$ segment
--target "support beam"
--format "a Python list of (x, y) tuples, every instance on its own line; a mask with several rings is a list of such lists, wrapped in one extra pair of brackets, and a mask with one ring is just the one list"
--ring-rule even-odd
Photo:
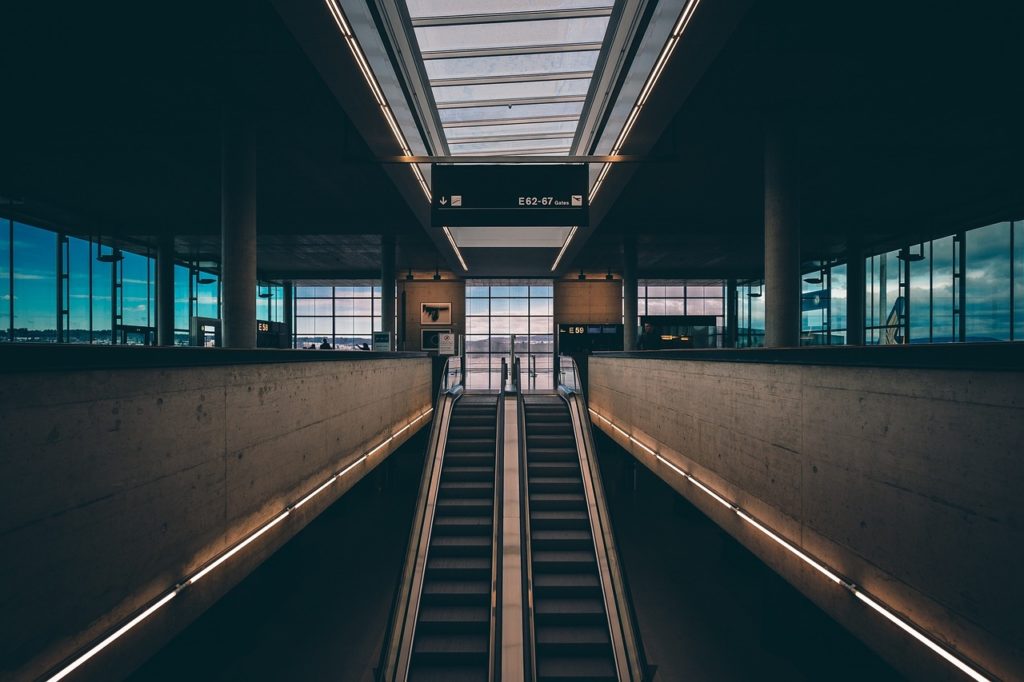
[(638, 309), (637, 253), (635, 237), (627, 236), (623, 242), (623, 296), (624, 350), (634, 350), (636, 346), (636, 340)]
[(865, 262), (863, 248), (855, 242), (849, 242), (847, 252), (847, 327), (846, 344), (851, 345), (865, 345)]
[(294, 313), (293, 309), (294, 299), (294, 286), (292, 281), (289, 280), (282, 283), (283, 297), (283, 321), (289, 344), (289, 348), (294, 347)]
[(736, 348), (738, 340), (738, 314), (737, 283), (736, 279), (728, 279), (726, 286), (726, 305), (727, 307), (725, 319), (725, 338), (722, 346), (729, 348)]
[(256, 161), (251, 136), (244, 123), (229, 116), (224, 121), (222, 145), (222, 278), (223, 312), (223, 342), (225, 347), (242, 348), (254, 348), (256, 344)]
[(396, 267), (396, 246), (394, 237), (390, 235), (382, 235), (381, 240), (381, 303), (382, 331), (389, 332), (391, 337), (390, 350), (394, 350), (396, 340), (395, 317)]
[(174, 346), (174, 273), (175, 251), (173, 236), (162, 236), (159, 240), (157, 247), (156, 262), (156, 313), (157, 345), (164, 346)]
[(799, 346), (801, 291), (799, 200), (799, 161), (796, 141), (792, 132), (779, 125), (770, 125), (765, 134), (764, 159), (765, 286), (765, 347), (794, 347)]

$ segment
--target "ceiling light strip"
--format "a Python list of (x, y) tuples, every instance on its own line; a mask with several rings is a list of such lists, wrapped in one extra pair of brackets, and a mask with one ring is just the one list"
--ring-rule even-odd
[(125, 634), (137, 626), (168, 603), (179, 593), (187, 587), (194, 584), (277, 525), (293, 512), (327, 489), (333, 483), (347, 474), (358, 465), (369, 459), (372, 455), (433, 412), (433, 408), (428, 408), (374, 448), (366, 452), (345, 468), (333, 474), (322, 484), (293, 504), (286, 506), (284, 510), (217, 557), (203, 568), (180, 582), (153, 603), (48, 678), (48, 682), (56, 682), (65, 678)]
[(464, 260), (460, 250), (457, 245), (448, 227), (444, 225), (442, 228), (464, 271), (468, 271), (468, 268)]
[(729, 501), (689, 473), (681, 469), (653, 449), (645, 445), (610, 420), (593, 409), (588, 407), (589, 412), (630, 442), (654, 457), (720, 504), (729, 508), (741, 519), (825, 577), (846, 589), (854, 596), (962, 672), (978, 682), (987, 682), (991, 679), (963, 659), (954, 654), (941, 644), (927, 635), (924, 630), (902, 616), (851, 581), (844, 578), (821, 562), (813, 558), (774, 530), (760, 522), (736, 503)]
[[(382, 113), (402, 151), (407, 156), (412, 156), (411, 150), (402, 132), (395, 116), (372, 70), (341, 9), (336, 0), (324, 0), (354, 58)], [(416, 165), (412, 165), (413, 173), (428, 202), (431, 200), (431, 193), (423, 175)]]
[(579, 227), (573, 225), (551, 268), (552, 272), (556, 270), (571, 241), (575, 235)]
[[(691, 0), (684, 8), (659, 56), (647, 78), (627, 119), (610, 152), (611, 156), (619, 155), (628, 136), (635, 124), (643, 107), (665, 68), (672, 54), (680, 41), (681, 37), (687, 28), (700, 0)], [(610, 164), (605, 163), (602, 168), (589, 194), (589, 201), (593, 202), (610, 169)]]

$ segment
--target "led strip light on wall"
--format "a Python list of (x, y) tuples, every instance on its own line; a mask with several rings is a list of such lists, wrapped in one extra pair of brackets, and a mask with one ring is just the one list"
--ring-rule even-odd
[(277, 525), (293, 512), (329, 488), (332, 484), (346, 475), (353, 469), (367, 460), (413, 426), (432, 413), (433, 408), (429, 408), (397, 431), (347, 466), (329, 477), (326, 481), (294, 503), (286, 506), (284, 510), (217, 557), (200, 570), (178, 583), (169, 591), (145, 609), (77, 657), (49, 678), (47, 682), (55, 682), (63, 679), (168, 603), (183, 590), (203, 578)]
[(741, 519), (827, 578), (846, 589), (858, 599), (971, 678), (980, 682), (987, 682), (991, 679), (951, 652), (938, 642), (926, 635), (922, 629), (906, 620), (889, 607), (871, 596), (854, 583), (846, 579), (809, 555), (741, 508), (738, 504), (731, 502), (690, 474), (680, 468), (593, 409), (588, 408), (591, 414), (605, 423), (627, 440), (651, 455), (678, 475), (691, 483), (718, 503), (732, 511)]
[[(361, 72), (381, 110), (400, 148), (405, 156), (414, 156), (399, 126), (392, 110), (378, 82), (341, 9), (336, 0), (324, 0), (346, 42)], [(431, 192), (417, 164), (409, 164), (428, 202), (431, 200)]]

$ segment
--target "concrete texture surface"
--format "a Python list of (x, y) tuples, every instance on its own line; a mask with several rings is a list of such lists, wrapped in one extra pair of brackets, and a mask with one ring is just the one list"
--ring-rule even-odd
[[(647, 446), (725, 495), (776, 531), (902, 613), (937, 638), (1004, 679), (1024, 678), (1024, 628), (1016, 612), (1024, 597), (1020, 581), (1024, 542), (1019, 492), (1024, 486), (1024, 469), (1018, 461), (1024, 436), (1024, 376), (1017, 372), (785, 365), (592, 357), (590, 363), (590, 405)], [(593, 422), (815, 602), (908, 675), (922, 679), (959, 679), (960, 673), (725, 509), (597, 418)]]
[[(431, 406), (429, 358), (389, 359), (67, 372), (33, 372), (5, 375), (0, 396), (0, 447), (5, 492), (0, 497), (0, 556), (5, 557), (0, 606), (5, 615), (0, 626), (0, 676), (37, 677), (126, 618), (254, 530), (346, 464), (353, 461)], [(174, 600), (135, 634), (120, 641), (118, 656), (99, 655), (89, 667), (107, 676), (158, 646), (227, 590), (413, 433), (411, 428), (241, 554)]]

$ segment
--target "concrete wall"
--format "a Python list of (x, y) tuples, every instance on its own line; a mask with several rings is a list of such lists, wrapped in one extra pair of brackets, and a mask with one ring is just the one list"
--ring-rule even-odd
[[(1003, 679), (1024, 679), (1024, 623), (1019, 614), (1024, 600), (1024, 518), (1020, 492), (1024, 489), (1024, 372), (759, 364), (603, 357), (590, 358), (590, 406), (654, 450), (737, 503), (778, 532)], [(597, 418), (594, 422), (819, 605), (909, 676), (919, 679), (960, 679), (958, 672), (837, 586), (809, 568)]]
[[(110, 629), (185, 578), (431, 406), (430, 360), (425, 357), (387, 359), (126, 369), (0, 374), (0, 550), (4, 573), (0, 585), (0, 677), (34, 678)], [(122, 675), (212, 603), (416, 431), (411, 428), (193, 587), (189, 587), (144, 625), (82, 669), (85, 677), (104, 678)]]
[(557, 331), (557, 324), (565, 323), (622, 324), (622, 280), (587, 280), (555, 280), (554, 285), (554, 323)]
[[(465, 333), (465, 282), (461, 280), (415, 280), (411, 281), (401, 280), (399, 284), (399, 314), (403, 323), (400, 329), (404, 329), (404, 342), (400, 346), (400, 350), (413, 351), (421, 350), (421, 330), (425, 328), (451, 328), (453, 332), (460, 335)], [(424, 303), (452, 303), (452, 325), (420, 325), (421, 305)], [(401, 309), (403, 292), (405, 297), (405, 305), (404, 316)]]

